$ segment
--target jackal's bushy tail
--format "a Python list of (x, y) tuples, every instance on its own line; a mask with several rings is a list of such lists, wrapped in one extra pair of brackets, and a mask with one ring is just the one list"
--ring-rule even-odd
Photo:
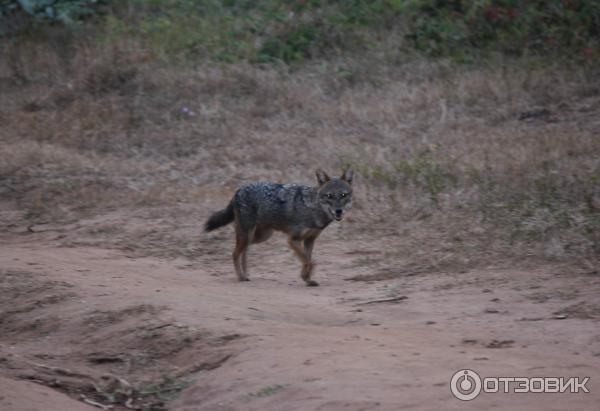
[(215, 212), (206, 222), (203, 229), (207, 232), (212, 231), (218, 228), (226, 225), (234, 221), (233, 199), (226, 208), (222, 210)]

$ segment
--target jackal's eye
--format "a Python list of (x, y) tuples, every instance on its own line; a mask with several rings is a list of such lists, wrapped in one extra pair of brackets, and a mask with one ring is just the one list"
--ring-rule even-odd
[(345, 193), (341, 193), (340, 196), (342, 198), (344, 198), (348, 195)]
[(329, 193), (326, 195), (328, 199), (329, 199), (333, 198), (333, 194)]

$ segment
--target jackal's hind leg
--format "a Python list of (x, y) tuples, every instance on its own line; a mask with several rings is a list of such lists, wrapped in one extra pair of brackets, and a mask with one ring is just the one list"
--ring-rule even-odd
[(235, 270), (238, 277), (239, 281), (249, 281), (247, 270), (247, 249), (250, 242), (249, 233), (242, 228), (239, 223), (237, 217), (235, 222), (236, 240), (236, 244), (235, 249), (233, 253), (233, 261)]
[(245, 279), (241, 281), (249, 281), (249, 277), (247, 260), (248, 250), (248, 245), (243, 251), (241, 255), (241, 266), (244, 278)]

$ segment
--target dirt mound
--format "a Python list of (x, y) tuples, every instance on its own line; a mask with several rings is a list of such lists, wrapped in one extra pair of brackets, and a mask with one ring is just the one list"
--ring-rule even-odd
[(56, 316), (50, 314), (39, 316), (41, 312), (51, 313), (50, 307), (77, 296), (71, 291), (72, 285), (64, 282), (43, 279), (30, 272), (9, 270), (0, 272), (0, 292), (3, 297), (1, 305), (3, 315), (0, 318), (0, 332), (3, 338), (11, 338), (15, 341), (43, 336), (59, 327), (60, 321)]
[[(0, 273), (3, 300), (0, 304), (0, 365), (4, 375), (45, 385), (91, 404), (111, 405), (114, 409), (163, 410), (168, 400), (190, 384), (189, 376), (200, 371), (217, 368), (234, 354), (226, 346), (228, 342), (241, 337), (237, 334), (216, 336), (206, 331), (182, 324), (169, 317), (167, 307), (145, 304), (133, 304), (120, 309), (90, 309), (75, 285), (64, 281), (49, 280), (46, 273), (5, 270)], [(37, 411), (36, 398), (48, 395), (47, 391), (37, 388), (32, 397), (25, 395), (27, 402), (18, 403), (14, 394), (6, 399), (8, 410), (29, 409)], [(57, 404), (69, 400), (57, 394)], [(26, 390), (30, 385), (18, 386), (21, 392)]]
[(73, 399), (52, 389), (34, 383), (23, 381), (17, 381), (0, 377), (0, 409), (11, 411), (37, 411), (41, 410), (48, 411), (91, 411), (98, 409)]

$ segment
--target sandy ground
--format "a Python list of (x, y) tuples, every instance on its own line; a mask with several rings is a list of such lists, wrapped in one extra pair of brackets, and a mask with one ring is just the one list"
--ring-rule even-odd
[[(228, 228), (214, 235), (199, 234), (200, 256), (192, 260), (134, 256), (124, 251), (82, 246), (63, 247), (69, 227), (36, 233), (14, 230), (0, 236), (0, 410), (5, 411), (40, 411), (91, 410), (112, 404), (113, 409), (190, 411), (195, 410), (431, 410), (448, 409), (597, 410), (600, 399), (600, 272), (548, 265), (531, 269), (488, 269), (458, 273), (405, 274), (377, 281), (357, 281), (350, 278), (370, 275), (369, 257), (386, 251), (383, 239), (365, 236), (349, 242), (337, 241), (336, 228), (327, 229), (316, 245), (318, 289), (305, 287), (299, 277), (299, 266), (280, 235), (250, 250), (251, 282), (236, 283), (230, 259), (232, 239)], [(449, 381), (454, 373), (468, 367), (483, 376), (527, 376), (590, 377), (590, 393), (536, 394), (483, 393), (471, 402), (458, 401), (450, 392)]]

